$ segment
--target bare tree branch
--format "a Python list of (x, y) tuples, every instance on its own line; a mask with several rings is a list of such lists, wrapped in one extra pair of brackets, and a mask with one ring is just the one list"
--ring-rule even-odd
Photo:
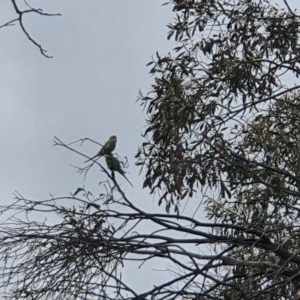
[(51, 58), (53, 57), (47, 54), (47, 50), (44, 49), (41, 44), (37, 42), (27, 30), (25, 25), (24, 24), (24, 16), (28, 14), (36, 14), (44, 16), (61, 16), (61, 14), (57, 13), (45, 13), (41, 8), (37, 9), (30, 7), (28, 3), (24, 0), (25, 4), (30, 8), (26, 10), (20, 10), (18, 6), (16, 0), (11, 0), (12, 6), (13, 4), (14, 9), (18, 16), (18, 18), (12, 20), (7, 22), (2, 25), (0, 25), (0, 29), (6, 27), (15, 25), (15, 23), (18, 23), (21, 29), (29, 41), (35, 45), (40, 51), (43, 56), (47, 58)]

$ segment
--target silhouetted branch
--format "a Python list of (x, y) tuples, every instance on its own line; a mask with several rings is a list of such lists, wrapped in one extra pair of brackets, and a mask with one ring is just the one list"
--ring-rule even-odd
[(54, 14), (49, 13), (45, 13), (42, 9), (38, 8), (38, 9), (31, 7), (25, 0), (24, 2), (29, 8), (30, 9), (22, 10), (20, 9), (16, 2), (16, 0), (11, 0), (12, 6), (13, 4), (14, 9), (18, 16), (18, 17), (1, 25), (0, 24), (0, 29), (8, 26), (12, 26), (16, 23), (18, 23), (23, 32), (30, 42), (34, 44), (40, 51), (43, 56), (47, 58), (51, 58), (53, 57), (47, 54), (47, 50), (44, 49), (41, 44), (37, 42), (27, 30), (24, 24), (24, 16), (28, 14), (36, 14), (44, 16), (61, 16), (61, 14), (57, 13), (52, 13)]

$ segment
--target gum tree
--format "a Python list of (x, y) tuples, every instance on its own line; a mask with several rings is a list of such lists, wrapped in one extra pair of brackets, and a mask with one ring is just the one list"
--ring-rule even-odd
[(211, 232), (226, 240), (225, 244), (218, 239), (217, 253), (225, 253), (242, 262), (230, 268), (219, 268), (220, 262), (217, 258), (207, 262), (207, 269), (214, 269), (221, 278), (209, 285), (208, 281), (199, 285), (200, 294), (219, 299), (291, 299), (298, 291), (299, 271), (298, 217), (299, 213), (299, 120), (300, 96), (298, 79), (300, 70), (299, 20), (299, 16), (285, 0), (283, 8), (269, 1), (212, 1), (173, 1), (174, 20), (169, 26), (169, 38), (174, 38), (177, 44), (171, 53), (164, 55), (157, 53), (150, 65), (154, 80), (151, 90), (145, 95), (141, 94), (140, 100), (148, 115), (145, 142), (140, 148), (137, 156), (146, 173), (144, 184), (151, 192), (159, 195), (159, 204), (164, 204), (167, 211), (174, 209), (178, 213), (178, 206), (183, 199), (195, 196), (193, 201), (199, 201), (199, 192), (204, 201), (203, 207), (211, 221), (229, 226), (225, 228), (217, 226)]
[[(138, 150), (137, 163), (143, 170), (145, 187), (158, 198), (158, 202), (167, 212), (150, 213), (139, 208), (127, 195), (117, 176), (99, 161), (77, 168), (80, 173), (87, 174), (93, 165), (100, 169), (99, 188), (93, 192), (82, 187), (66, 196), (35, 200), (17, 194), (14, 204), (1, 207), (0, 246), (2, 287), (6, 287), (8, 299), (272, 299), (296, 299), (300, 297), (299, 289), (300, 259), (298, 238), (299, 228), (299, 126), (300, 95), (298, 82), (299, 68), (299, 14), (284, 0), (281, 7), (267, 0), (253, 1), (185, 0), (168, 3), (174, 12), (174, 21), (169, 26), (168, 39), (175, 39), (176, 47), (168, 54), (157, 53), (149, 64), (153, 78), (153, 85), (148, 93), (140, 95), (140, 103), (147, 112), (147, 127), (144, 134), (145, 141)], [(140, 262), (141, 271), (137, 276), (142, 276), (143, 265), (158, 263), (164, 262), (170, 278), (153, 286), (148, 277), (149, 288), (143, 291), (129, 285), (129, 281), (123, 273), (123, 268), (130, 267), (132, 262)], [(196, 213), (191, 215), (181, 212), (182, 201), (197, 201), (207, 216), (207, 221), (201, 221)], [(55, 145), (76, 153), (79, 157), (88, 158), (81, 150), (80, 145), (89, 139), (84, 139), (68, 145), (56, 137)], [(119, 159), (122, 166), (126, 171), (126, 161)]]

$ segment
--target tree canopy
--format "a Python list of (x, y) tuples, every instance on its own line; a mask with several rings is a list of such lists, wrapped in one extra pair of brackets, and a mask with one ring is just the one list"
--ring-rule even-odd
[[(175, 39), (176, 47), (167, 54), (156, 53), (149, 65), (153, 80), (150, 91), (140, 94), (139, 102), (147, 113), (147, 127), (144, 133), (145, 142), (139, 147), (136, 157), (145, 177), (144, 187), (158, 198), (158, 203), (166, 212), (153, 214), (140, 209), (125, 193), (116, 176), (98, 161), (77, 169), (85, 175), (94, 164), (103, 172), (98, 191), (89, 191), (82, 187), (68, 196), (34, 201), (16, 193), (16, 203), (1, 207), (2, 216), (8, 217), (0, 226), (1, 234), (0, 254), (5, 264), (1, 269), (2, 286), (10, 287), (8, 294), (11, 299), (149, 299), (300, 299), (299, 203), (300, 187), (299, 129), (300, 97), (298, 79), (300, 72), (299, 15), (285, 0), (282, 7), (270, 1), (175, 0), (168, 3), (174, 12), (174, 20), (169, 26), (168, 39)], [(169, 280), (140, 291), (128, 285), (128, 279), (122, 276), (122, 268), (134, 261), (140, 262), (142, 266), (162, 259), (169, 267)], [(206, 214), (207, 220), (200, 221), (196, 215), (186, 215), (181, 210), (183, 201), (197, 201)], [(86, 139), (68, 145), (56, 137), (55, 144), (86, 158), (79, 147)], [(54, 214), (58, 220), (54, 225), (47, 220), (38, 221), (30, 217), (35, 212)], [(63, 202), (69, 199), (76, 203), (69, 207)]]

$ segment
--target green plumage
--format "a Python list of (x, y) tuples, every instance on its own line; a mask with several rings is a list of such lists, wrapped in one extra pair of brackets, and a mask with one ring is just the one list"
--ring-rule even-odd
[(125, 171), (122, 169), (120, 161), (114, 156), (111, 154), (105, 156), (106, 160), (107, 167), (113, 172), (117, 172), (121, 174), (129, 183), (132, 187), (133, 186), (132, 184), (125, 175)]
[(117, 139), (118, 138), (114, 135), (109, 138), (109, 139), (103, 146), (97, 154), (91, 158), (86, 161), (87, 162), (94, 159), (95, 158), (99, 156), (110, 155), (111, 155), (115, 148), (116, 148)]

